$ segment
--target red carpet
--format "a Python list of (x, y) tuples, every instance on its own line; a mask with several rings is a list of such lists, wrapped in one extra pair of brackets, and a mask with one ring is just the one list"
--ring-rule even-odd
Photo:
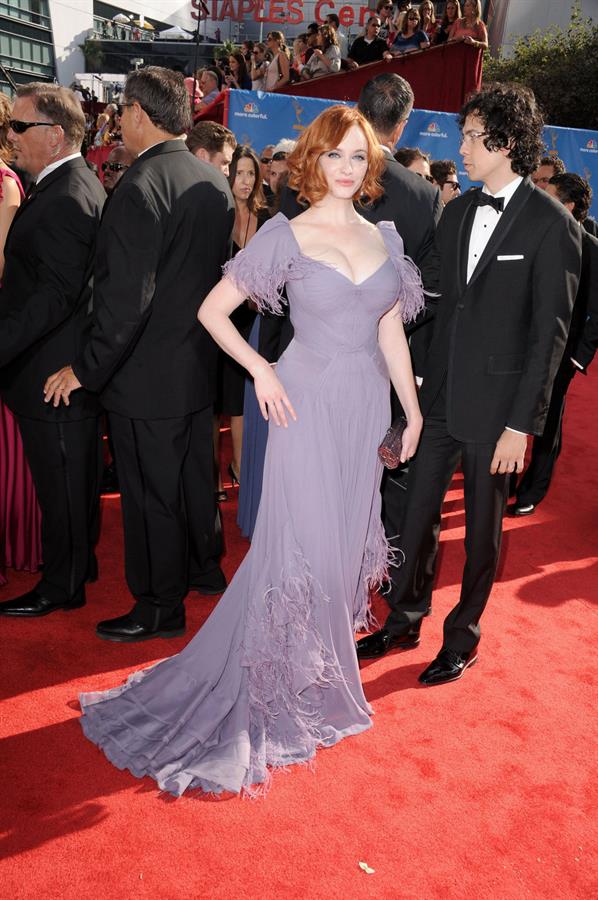
[[(141, 782), (112, 768), (98, 750), (84, 739), (77, 722), (77, 692), (113, 686), (130, 671), (181, 649), (184, 639), (129, 646), (99, 642), (93, 634), (96, 620), (126, 611), (130, 603), (124, 586), (118, 500), (106, 500), (100, 558), (101, 581), (89, 588), (86, 608), (33, 621), (1, 620), (2, 642), (0, 897), (75, 900), (270, 898), (397, 898), (401, 900), (589, 898), (598, 896), (595, 858), (596, 828), (595, 726), (592, 719), (598, 570), (598, 432), (594, 415), (598, 373), (575, 377), (565, 425), (566, 444), (551, 493), (534, 517), (507, 523), (501, 575), (484, 618), (480, 660), (457, 684), (429, 689), (417, 687), (416, 676), (439, 649), (442, 618), (456, 598), (462, 561), (463, 505), (458, 476), (447, 502), (439, 584), (420, 648), (367, 664), (362, 671), (367, 693), (376, 710), (375, 728), (318, 754), (315, 772), (304, 766), (276, 776), (265, 801), (164, 798), (149, 780)], [(228, 548), (225, 569), (231, 575), (248, 545), (237, 538), (233, 504), (225, 505)], [(201, 623), (213, 605), (194, 594), (188, 600), (189, 636)], [(2, 600), (32, 586), (35, 577), (12, 574)], [(361, 860), (376, 871), (368, 875), (358, 867)]]

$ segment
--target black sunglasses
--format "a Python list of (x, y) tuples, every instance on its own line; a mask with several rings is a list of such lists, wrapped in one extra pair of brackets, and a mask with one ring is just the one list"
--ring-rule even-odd
[(445, 182), (445, 184), (448, 184), (453, 191), (461, 190), (461, 186), (459, 182), (455, 182)]
[(272, 161), (279, 161), (286, 160), (288, 157), (288, 153), (285, 151), (278, 151), (273, 154)]
[(41, 126), (53, 127), (56, 123), (36, 122), (30, 122), (11, 119), (9, 122), (9, 126), (15, 133), (20, 134), (26, 132), (29, 128)]
[(272, 157), (261, 157), (259, 161), (263, 164), (268, 164), (272, 162)]
[(109, 171), (114, 172), (119, 172), (125, 170), (129, 168), (129, 166), (124, 164), (113, 162), (104, 162), (101, 166), (103, 172)]

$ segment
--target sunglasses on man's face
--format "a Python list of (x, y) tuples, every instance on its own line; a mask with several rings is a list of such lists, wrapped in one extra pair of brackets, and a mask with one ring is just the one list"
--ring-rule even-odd
[(12, 119), (9, 122), (9, 126), (15, 133), (20, 134), (26, 132), (29, 128), (41, 126), (52, 127), (56, 124), (55, 123), (37, 122), (31, 122)]
[(272, 161), (272, 157), (261, 157), (260, 160), (261, 163), (265, 165), (268, 164), (270, 164)]
[(124, 164), (113, 162), (104, 162), (101, 167), (103, 172), (110, 171), (116, 173), (125, 170), (129, 168), (129, 166)]
[(449, 186), (453, 191), (454, 192), (459, 191), (461, 190), (461, 186), (459, 182), (458, 181), (452, 182), (445, 182), (445, 184)]

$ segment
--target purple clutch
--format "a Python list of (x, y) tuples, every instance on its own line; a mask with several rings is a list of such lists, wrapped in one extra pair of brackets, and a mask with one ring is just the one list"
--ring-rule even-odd
[(390, 469), (394, 469), (399, 466), (402, 449), (402, 443), (404, 430), (407, 426), (407, 421), (405, 417), (399, 417), (393, 423), (387, 432), (378, 449), (378, 454), (380, 459), (386, 468)]

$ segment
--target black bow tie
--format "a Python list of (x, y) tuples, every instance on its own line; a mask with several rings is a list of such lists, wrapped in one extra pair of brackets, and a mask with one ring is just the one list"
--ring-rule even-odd
[(481, 189), (478, 189), (475, 194), (473, 199), (476, 206), (483, 206), (488, 205), (493, 207), (497, 213), (502, 213), (504, 209), (504, 197), (494, 197), (489, 194), (483, 193)]

